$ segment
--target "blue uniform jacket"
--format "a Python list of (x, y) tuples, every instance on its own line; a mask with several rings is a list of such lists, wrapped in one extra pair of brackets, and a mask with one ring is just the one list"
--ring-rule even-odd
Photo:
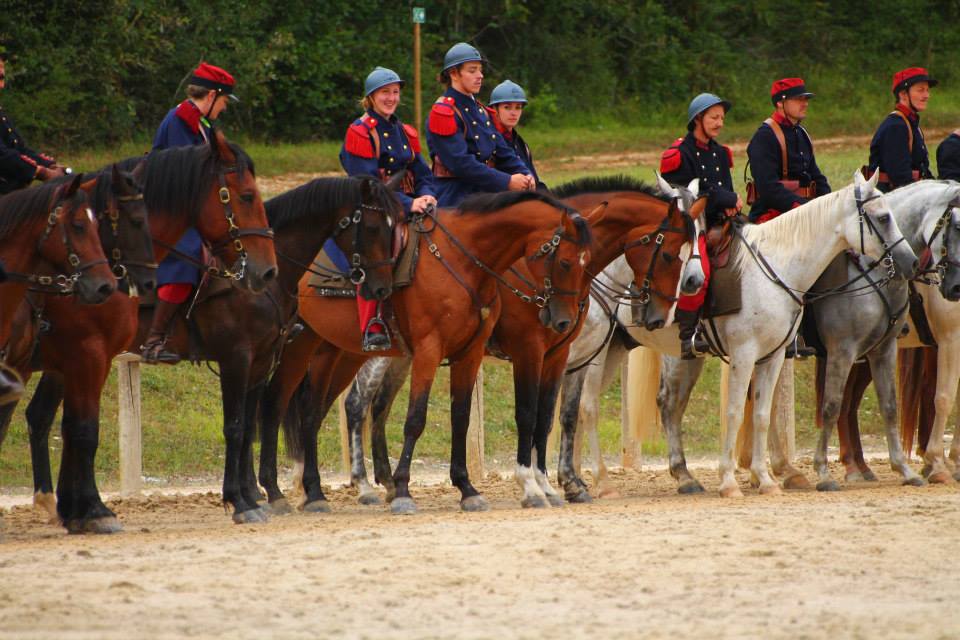
[[(791, 192), (779, 182), (782, 178), (782, 166), (781, 148), (771, 127), (762, 123), (747, 146), (750, 171), (757, 189), (757, 199), (749, 213), (752, 222), (769, 210), (785, 212), (797, 205), (806, 203), (808, 199)], [(774, 118), (783, 131), (787, 160), (787, 179), (799, 181), (801, 188), (815, 183), (817, 195), (825, 195), (831, 191), (828, 181), (816, 164), (811, 140), (803, 126), (794, 125), (787, 119), (774, 114)]]
[(50, 167), (54, 164), (54, 160), (39, 153), (26, 146), (22, 137), (16, 129), (13, 122), (0, 106), (0, 194), (5, 194), (27, 186), (31, 183), (37, 171), (38, 166)]
[(725, 210), (736, 206), (738, 197), (734, 191), (731, 170), (733, 163), (732, 153), (729, 148), (712, 140), (706, 145), (699, 143), (691, 132), (683, 138), (679, 138), (662, 154), (660, 169), (661, 174), (671, 185), (686, 186), (695, 178), (699, 178), (699, 193), (709, 195), (705, 212), (708, 228), (724, 221)]
[[(186, 100), (176, 107), (170, 110), (161, 123), (155, 135), (153, 149), (158, 150), (174, 147), (206, 144), (211, 129), (199, 109), (190, 101)], [(157, 279), (158, 285), (177, 283), (189, 283), (195, 285), (200, 281), (200, 270), (191, 263), (182, 261), (172, 254), (168, 254), (158, 266)], [(181, 237), (175, 246), (177, 250), (200, 260), (202, 253), (202, 240), (196, 229), (191, 227)]]
[(954, 131), (944, 139), (938, 147), (936, 155), (939, 179), (943, 180), (947, 179), (960, 181), (960, 133)]
[(535, 168), (531, 152), (528, 146), (520, 135), (517, 129), (510, 132), (500, 129), (501, 134), (506, 142), (526, 166), (536, 182), (536, 189), (547, 189), (547, 186), (541, 181)]
[(887, 174), (890, 182), (881, 182), (878, 186), (885, 191), (913, 182), (912, 171), (918, 171), (921, 179), (932, 178), (929, 166), (929, 158), (922, 131), (919, 124), (919, 115), (908, 108), (897, 105), (897, 110), (907, 116), (913, 132), (913, 144), (912, 153), (909, 152), (909, 137), (907, 127), (900, 115), (891, 113), (882, 121), (874, 135), (870, 145), (869, 166)]
[[(496, 129), (490, 116), (483, 105), (470, 96), (461, 93), (449, 87), (439, 101), (434, 104), (427, 119), (427, 138), (431, 155), (435, 165), (438, 204), (442, 207), (455, 207), (467, 196), (476, 192), (497, 192), (507, 190), (511, 175), (519, 173), (529, 175), (530, 171)], [(452, 176), (444, 177), (436, 166), (437, 158)]]

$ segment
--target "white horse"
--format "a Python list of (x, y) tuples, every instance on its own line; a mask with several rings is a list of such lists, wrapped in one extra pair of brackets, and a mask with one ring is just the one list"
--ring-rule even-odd
[[(734, 247), (729, 268), (740, 275), (743, 297), (739, 313), (714, 319), (717, 344), (729, 357), (727, 425), (741, 425), (748, 385), (753, 378), (755, 442), (751, 469), (759, 482), (761, 493), (778, 493), (780, 489), (768, 472), (766, 462), (767, 435), (773, 390), (783, 364), (784, 348), (799, 324), (802, 296), (836, 254), (851, 247), (876, 258), (889, 255), (900, 272), (911, 276), (916, 268), (916, 257), (906, 244), (881, 194), (875, 189), (876, 177), (868, 181), (857, 171), (853, 185), (817, 199), (762, 225), (744, 226)], [(735, 464), (733, 453), (738, 429), (729, 427), (724, 439), (719, 466), (721, 495), (728, 497), (743, 495), (734, 476)], [(675, 394), (675, 409), (681, 414), (704, 361), (675, 361), (678, 366), (692, 370), (682, 377), (664, 376), (682, 381), (674, 386), (662, 383), (660, 394)], [(678, 331), (666, 329), (651, 333), (631, 326), (628, 334), (639, 343), (669, 355), (679, 355)], [(574, 488), (565, 482), (562, 459), (560, 476), (569, 499)], [(568, 363), (576, 367), (575, 357), (583, 358), (585, 350), (576, 349)], [(623, 325), (630, 325), (626, 309), (618, 312)], [(574, 403), (563, 400), (561, 420)], [(624, 273), (615, 278), (623, 282)]]

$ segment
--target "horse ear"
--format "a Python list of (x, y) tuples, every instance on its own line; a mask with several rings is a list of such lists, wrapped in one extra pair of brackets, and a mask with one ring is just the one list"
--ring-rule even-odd
[(589, 223), (591, 227), (595, 226), (603, 220), (607, 212), (609, 203), (607, 201), (603, 201), (586, 215), (585, 218)]
[(697, 196), (696, 199), (688, 212), (691, 217), (695, 220), (701, 216), (705, 210), (708, 199), (707, 197), (701, 197)]
[(232, 164), (236, 159), (235, 155), (229, 145), (223, 132), (215, 127), (211, 129), (211, 136), (210, 141), (213, 153), (224, 164)]
[(694, 178), (688, 185), (687, 189), (692, 195), (696, 199), (699, 195), (699, 189), (700, 183), (698, 178)]
[(111, 167), (111, 181), (112, 191), (116, 194), (120, 194), (120, 189), (121, 181), (123, 178), (117, 164), (113, 164)]
[(394, 174), (386, 183), (386, 188), (390, 191), (394, 191), (399, 190), (402, 184), (404, 178), (406, 174), (406, 168)]
[(83, 174), (79, 173), (71, 180), (62, 193), (64, 198), (68, 198), (73, 196), (81, 186), (83, 178)]
[(871, 189), (875, 189), (878, 183), (879, 175), (880, 173), (878, 169), (877, 171), (874, 171), (871, 177), (868, 182)]
[[(855, 185), (860, 185), (864, 183), (865, 179), (862, 173), (861, 169), (856, 169), (853, 176)], [(877, 173), (879, 172), (874, 172)]]
[(674, 198), (678, 196), (676, 189), (665, 180), (662, 176), (659, 171), (655, 171), (655, 173), (659, 190), (665, 195)]

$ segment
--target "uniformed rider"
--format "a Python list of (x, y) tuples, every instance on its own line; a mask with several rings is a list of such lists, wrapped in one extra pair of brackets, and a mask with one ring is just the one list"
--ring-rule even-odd
[(533, 158), (529, 146), (520, 135), (517, 126), (528, 103), (525, 93), (522, 87), (508, 79), (496, 86), (491, 93), (488, 105), (488, 110), (494, 119), (494, 124), (507, 143), (528, 168), (535, 181), (537, 189), (547, 189), (546, 185), (541, 181), (535, 168)]
[[(420, 213), (428, 206), (437, 204), (433, 173), (422, 158), (419, 134), (416, 128), (402, 122), (396, 115), (404, 82), (395, 71), (377, 66), (366, 78), (362, 103), (364, 113), (348, 127), (339, 158), (345, 171), (352, 176), (373, 176), (386, 182), (397, 172), (406, 170), (400, 191), (396, 194), (408, 215)], [(378, 302), (361, 297), (359, 285), (357, 298), (360, 325), (363, 335), (362, 347), (364, 351), (377, 351), (392, 348), (389, 334), (378, 310)], [(325, 244), (326, 253), (344, 273), (350, 270), (349, 262), (331, 238)]]
[[(161, 123), (155, 135), (153, 149), (158, 150), (174, 147), (207, 144), (210, 138), (212, 124), (227, 107), (229, 101), (239, 101), (233, 92), (235, 84), (234, 77), (222, 68), (203, 62), (193, 72), (186, 89), (187, 99), (169, 111)], [(164, 349), (168, 328), (181, 304), (185, 302), (200, 279), (200, 270), (194, 265), (170, 254), (160, 263), (157, 273), (158, 286), (157, 301), (150, 330), (141, 350), (142, 359), (148, 363), (176, 363), (181, 359), (178, 353)], [(203, 242), (195, 228), (190, 228), (180, 237), (175, 249), (200, 261)]]
[[(35, 151), (27, 146), (10, 118), (0, 105), (0, 195), (29, 186), (34, 179), (43, 181), (65, 175), (65, 168), (60, 166), (52, 157)], [(7, 66), (5, 57), (0, 54), (0, 92), (6, 87)]]
[(920, 113), (926, 109), (930, 95), (930, 89), (939, 83), (927, 73), (926, 68), (913, 67), (896, 72), (893, 77), (892, 89), (896, 102), (894, 109), (880, 124), (870, 144), (869, 169), (880, 171), (878, 186), (883, 192), (920, 180), (933, 177), (930, 171), (928, 154), (920, 124)]
[[(699, 179), (699, 193), (708, 197), (705, 214), (708, 227), (722, 224), (728, 217), (736, 215), (742, 207), (742, 200), (734, 190), (731, 172), (733, 156), (731, 149), (715, 141), (724, 124), (725, 115), (732, 105), (714, 94), (702, 93), (692, 100), (688, 109), (687, 136), (678, 139), (662, 154), (660, 168), (661, 175), (671, 184), (685, 186), (695, 178)], [(709, 347), (697, 330), (700, 312), (706, 293), (709, 280), (709, 263), (704, 257), (703, 266), (707, 279), (699, 293), (691, 296), (680, 296), (674, 317), (680, 328), (682, 358), (691, 359), (700, 356)], [(705, 241), (700, 237), (701, 255), (707, 256)]]
[(802, 78), (783, 78), (772, 83), (770, 94), (775, 112), (762, 123), (748, 144), (747, 151), (750, 170), (756, 195), (749, 217), (752, 222), (762, 223), (777, 217), (782, 213), (805, 203), (817, 196), (831, 193), (829, 183), (816, 163), (811, 138), (800, 123), (806, 118), (809, 101), (814, 94), (808, 91)]
[(461, 42), (450, 48), (446, 54), (439, 80), (448, 87), (433, 105), (427, 120), (427, 138), (430, 150), (434, 174), (437, 178), (437, 198), (441, 207), (455, 207), (470, 193), (534, 189), (536, 184), (528, 168), (498, 132), (487, 110), (475, 97), (481, 91), (484, 60), (479, 51), (469, 44)]
[(942, 180), (948, 180), (960, 181), (960, 128), (951, 133), (942, 141), (938, 147), (936, 156), (937, 160), (938, 178)]

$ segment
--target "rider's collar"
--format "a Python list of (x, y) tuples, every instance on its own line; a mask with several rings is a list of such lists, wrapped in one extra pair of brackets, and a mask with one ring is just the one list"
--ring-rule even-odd
[(914, 122), (919, 122), (919, 113), (914, 110), (908, 106), (898, 102), (895, 106), (896, 110), (902, 113)]
[(477, 104), (475, 96), (462, 93), (451, 86), (445, 91), (444, 95), (454, 98), (457, 103), (467, 106), (473, 106)]
[(792, 127), (797, 126), (790, 119), (783, 114), (779, 112), (774, 112), (771, 117), (771, 119), (778, 123), (782, 127)]
[(397, 120), (396, 114), (391, 115), (390, 118), (386, 118), (371, 108), (366, 111), (368, 116), (375, 119), (380, 123), (386, 124), (392, 126), (396, 124)]

